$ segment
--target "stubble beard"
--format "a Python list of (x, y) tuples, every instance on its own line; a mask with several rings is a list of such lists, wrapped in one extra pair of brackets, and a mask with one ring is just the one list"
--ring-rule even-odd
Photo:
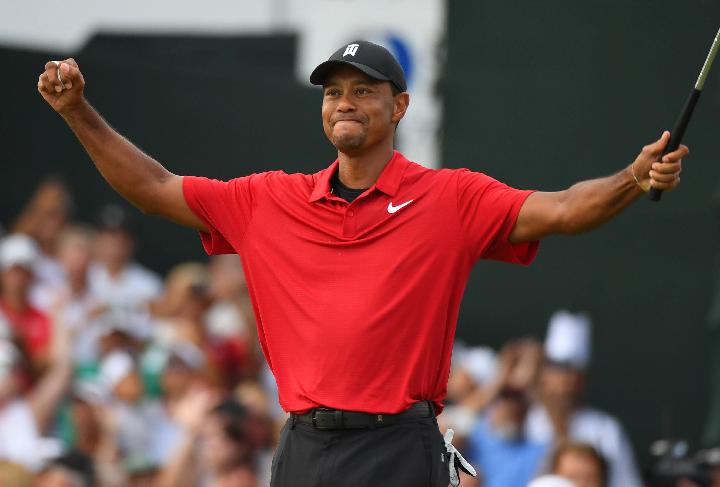
[(345, 134), (334, 136), (332, 138), (332, 143), (339, 152), (347, 153), (356, 151), (363, 146), (367, 138), (365, 133), (361, 133), (359, 134)]

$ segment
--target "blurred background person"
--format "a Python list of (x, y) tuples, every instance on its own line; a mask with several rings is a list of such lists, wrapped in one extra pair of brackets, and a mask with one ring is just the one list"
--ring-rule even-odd
[(172, 460), (161, 473), (158, 482), (158, 487), (207, 485), (213, 487), (260, 487), (256, 475), (256, 450), (248, 434), (248, 428), (252, 423), (252, 415), (241, 405), (233, 400), (220, 401), (217, 394), (209, 390), (195, 390), (187, 395), (179, 411), (179, 417), (185, 433), (173, 452)]
[(150, 324), (148, 305), (150, 301), (159, 297), (162, 291), (162, 281), (156, 274), (134, 261), (135, 240), (130, 219), (126, 211), (118, 205), (107, 205), (101, 209), (98, 220), (98, 227), (95, 239), (95, 263), (90, 267), (89, 282), (91, 292), (97, 300), (105, 306), (107, 312), (135, 329), (135, 335), (146, 336), (150, 333)]
[(39, 248), (38, 256), (34, 264), (36, 280), (32, 293), (33, 303), (37, 306), (47, 311), (42, 296), (45, 286), (54, 287), (63, 281), (64, 276), (56, 257), (56, 249), (57, 239), (67, 223), (72, 207), (72, 200), (68, 189), (60, 179), (54, 177), (50, 177), (41, 182), (10, 228), (12, 233), (19, 233), (27, 235), (35, 241)]
[(151, 454), (159, 466), (163, 466), (167, 464), (175, 447), (181, 440), (183, 431), (177, 416), (183, 400), (190, 391), (199, 387), (207, 386), (207, 378), (203, 372), (205, 357), (199, 349), (190, 343), (178, 343), (163, 351), (162, 366), (158, 393), (159, 407), (155, 409), (152, 418)]
[[(143, 359), (147, 375), (158, 375), (157, 364), (163, 363), (161, 357), (174, 347), (186, 344), (199, 351), (203, 358), (202, 368), (206, 377), (227, 390), (226, 386), (230, 378), (224, 375), (226, 371), (223, 362), (224, 357), (216, 353), (215, 344), (205, 325), (205, 314), (212, 301), (209, 292), (209, 274), (207, 265), (199, 262), (186, 262), (174, 266), (169, 272), (165, 280), (164, 291), (150, 306), (153, 323), (152, 335), (149, 348)], [(233, 375), (237, 374), (237, 370), (231, 370)], [(158, 356), (158, 361), (154, 360), (152, 356)]]
[(219, 255), (211, 258), (209, 266), (209, 292), (212, 302), (204, 317), (208, 334), (218, 361), (218, 367), (228, 379), (228, 386), (231, 387), (247, 377), (256, 375), (264, 362), (259, 346), (254, 315), (240, 259), (233, 255)]
[(154, 470), (161, 461), (153, 455), (153, 435), (156, 434), (155, 421), (161, 413), (159, 403), (145, 398), (142, 380), (134, 357), (128, 352), (117, 350), (107, 355), (103, 360), (100, 367), (100, 384), (106, 397), (103, 405), (112, 422), (112, 436), (109, 440), (117, 446), (117, 461), (128, 475), (141, 471)]
[(47, 314), (34, 307), (30, 300), (30, 291), (35, 276), (34, 269), (39, 257), (39, 251), (34, 241), (28, 236), (20, 234), (13, 234), (0, 240), (0, 317), (10, 328), (30, 357), (32, 364), (32, 374), (37, 374), (46, 366), (52, 332), (50, 319)]
[(642, 483), (635, 461), (631, 445), (619, 421), (611, 415), (584, 404), (587, 376), (591, 347), (591, 323), (586, 315), (559, 311), (551, 316), (545, 344), (545, 361), (541, 370), (537, 403), (529, 411), (526, 424), (526, 435), (532, 441), (549, 444), (570, 439), (585, 442), (593, 446), (607, 459), (609, 466), (608, 487), (640, 487)]
[(259, 485), (265, 486), (270, 484), (273, 454), (283, 426), (287, 417), (283, 411), (281, 416), (277, 414), (278, 405), (272, 396), (268, 395), (267, 391), (257, 379), (247, 379), (235, 388), (233, 398), (246, 409), (248, 414), (252, 419), (248, 422), (247, 437), (255, 452), (254, 461), (256, 476)]
[(107, 309), (90, 288), (89, 271), (92, 263), (95, 232), (90, 226), (70, 225), (59, 236), (57, 246), (57, 257), (65, 276), (64, 282), (49, 290), (47, 298), (53, 308), (57, 308), (61, 314), (61, 322), (74, 329), (73, 358), (80, 379), (94, 376), (97, 370), (100, 353), (99, 343), (103, 328), (103, 322), (99, 319)]
[(442, 432), (451, 427), (455, 433), (453, 441), (458, 448), (462, 449), (467, 436), (477, 420), (477, 414), (489, 404), (502, 386), (502, 372), (498, 371), (498, 358), (494, 350), (489, 347), (480, 346), (468, 347), (458, 341), (454, 346), (450, 372), (447, 387), (447, 393), (444, 410), (438, 418), (438, 423)]
[(49, 363), (47, 368), (29, 390), (23, 385), (23, 364), (21, 351), (8, 339), (0, 339), (0, 460), (9, 460), (22, 465), (29, 470), (36, 471), (40, 468), (47, 455), (60, 448), (59, 441), (46, 438), (52, 427), (60, 402), (68, 389), (72, 374), (72, 362), (70, 350), (71, 336), (67, 328), (60, 327), (54, 334)]
[(549, 463), (551, 473), (570, 480), (577, 487), (607, 487), (608, 466), (606, 460), (594, 447), (585, 443), (568, 441), (558, 445), (552, 455)]
[(468, 396), (463, 402), (464, 406), (476, 412), (476, 420), (466, 439), (466, 451), (468, 460), (480, 471), (483, 487), (525, 487), (531, 479), (539, 473), (548, 449), (548, 443), (529, 439), (524, 430), (525, 421), (532, 399), (541, 357), (541, 346), (533, 339), (523, 339), (508, 342), (500, 352), (496, 377), (486, 388), (479, 388)]

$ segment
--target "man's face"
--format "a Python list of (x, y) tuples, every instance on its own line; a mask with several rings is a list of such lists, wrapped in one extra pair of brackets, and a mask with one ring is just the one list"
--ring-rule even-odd
[(502, 394), (494, 403), (489, 415), (490, 422), (490, 426), (495, 436), (503, 439), (507, 441), (517, 441), (522, 435), (523, 426), (528, 409), (528, 403), (522, 394)]
[(322, 117), (325, 134), (338, 151), (350, 155), (357, 154), (394, 136), (395, 127), (403, 116), (407, 108), (409, 97), (407, 93), (393, 95), (390, 82), (374, 80), (352, 66), (338, 66), (327, 76), (323, 89)]
[(107, 265), (112, 264), (123, 264), (131, 259), (133, 251), (133, 240), (131, 236), (124, 232), (119, 230), (104, 230), (99, 232), (95, 241), (95, 245), (96, 257), (102, 262)]
[(58, 259), (68, 274), (72, 276), (81, 276), (85, 274), (92, 260), (92, 242), (88, 239), (78, 236), (67, 237), (60, 245), (57, 254)]
[(584, 391), (585, 375), (583, 371), (564, 366), (552, 364), (544, 364), (541, 376), (541, 393), (546, 401), (548, 401), (558, 407), (571, 408), (575, 407), (581, 399)]
[(0, 272), (0, 288), (6, 293), (14, 295), (22, 295), (26, 296), (27, 294), (33, 279), (33, 274), (31, 270), (21, 265), (14, 265)]

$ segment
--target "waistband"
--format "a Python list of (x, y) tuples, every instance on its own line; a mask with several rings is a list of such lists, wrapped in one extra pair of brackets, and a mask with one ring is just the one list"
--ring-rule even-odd
[(435, 417), (434, 407), (429, 400), (415, 403), (405, 411), (394, 414), (377, 414), (322, 408), (315, 408), (303, 414), (297, 414), (291, 413), (290, 418), (291, 424), (299, 423), (313, 426), (317, 430), (367, 429), (372, 429), (389, 426), (414, 419), (429, 418)]

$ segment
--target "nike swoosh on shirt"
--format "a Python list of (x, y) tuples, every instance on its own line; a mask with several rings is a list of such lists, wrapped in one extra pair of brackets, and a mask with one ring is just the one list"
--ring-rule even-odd
[(390, 202), (387, 208), (388, 213), (392, 214), (393, 213), (394, 213), (413, 202), (415, 200), (410, 200), (397, 206), (393, 206), (392, 202)]

